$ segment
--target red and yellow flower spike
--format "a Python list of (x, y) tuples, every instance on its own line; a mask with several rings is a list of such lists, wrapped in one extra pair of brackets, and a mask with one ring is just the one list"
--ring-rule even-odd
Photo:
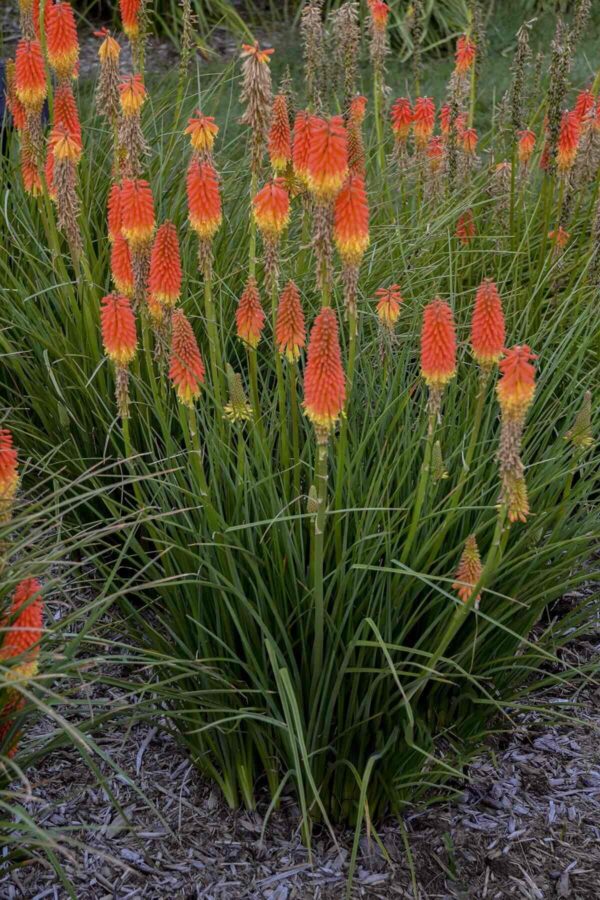
[(592, 120), (592, 116), (595, 104), (595, 99), (593, 91), (589, 88), (581, 91), (578, 95), (574, 106), (574, 110), (579, 120), (580, 125), (583, 129), (588, 127)]
[(478, 142), (478, 135), (476, 129), (471, 127), (472, 128), (466, 128), (461, 131), (459, 137), (460, 143), (464, 153), (469, 156), (473, 156), (475, 155)]
[(156, 234), (153, 245), (151, 255), (148, 285), (151, 303), (172, 307), (178, 299), (181, 291), (182, 273), (178, 238), (176, 228), (169, 220), (161, 225)]
[(309, 179), (309, 157), (311, 141), (312, 125), (315, 117), (306, 111), (299, 111), (295, 117), (293, 134), (292, 155), (292, 160), (294, 172), (297, 178), (307, 186)]
[[(480, 580), (483, 569), (475, 535), (470, 535), (467, 539), (463, 550), (455, 576), (456, 581), (452, 585), (462, 603), (466, 603), (472, 598), (473, 590)], [(478, 608), (481, 595), (479, 592), (475, 600), (475, 608)]]
[(277, 174), (282, 174), (286, 169), (292, 158), (291, 137), (287, 100), (285, 94), (281, 93), (276, 95), (273, 101), (271, 124), (268, 140), (268, 151), (272, 169)]
[(484, 369), (488, 369), (499, 361), (503, 355), (505, 342), (505, 323), (501, 299), (494, 281), (490, 279), (485, 279), (478, 288), (476, 295), (470, 335), (471, 345), (474, 358)]
[(121, 50), (120, 45), (107, 28), (103, 28), (94, 32), (94, 36), (102, 40), (98, 50), (98, 56), (101, 64), (115, 63), (119, 61)]
[(111, 271), (113, 282), (117, 291), (128, 298), (132, 298), (134, 291), (134, 275), (132, 265), (131, 255), (128, 242), (120, 233), (115, 238), (111, 250)]
[(324, 307), (315, 319), (310, 335), (304, 381), (304, 407), (306, 415), (317, 429), (327, 433), (333, 429), (342, 415), (346, 399), (346, 386), (339, 342), (337, 316), (331, 307)]
[(559, 250), (563, 250), (566, 246), (570, 238), (570, 233), (566, 231), (562, 225), (559, 225), (557, 229), (553, 229), (548, 233), (548, 237)]
[(445, 386), (456, 374), (456, 338), (453, 315), (449, 304), (438, 297), (428, 304), (424, 310), (420, 352), (422, 377), (430, 388), (439, 389)]
[(41, 46), (38, 40), (21, 40), (17, 46), (15, 64), (15, 94), (22, 105), (28, 112), (40, 112), (47, 94), (47, 82)]
[(69, 133), (72, 138), (82, 147), (82, 137), (81, 126), (77, 106), (71, 85), (67, 82), (59, 85), (56, 90), (54, 95), (53, 126), (63, 126)]
[(237, 336), (252, 349), (256, 348), (260, 340), (265, 321), (265, 314), (261, 302), (256, 279), (250, 276), (240, 298), (236, 314)]
[(257, 226), (263, 235), (273, 239), (278, 239), (289, 224), (290, 214), (290, 205), (289, 194), (285, 188), (283, 179), (277, 178), (264, 186), (255, 196), (252, 201), (253, 216)]
[(188, 169), (187, 178), (187, 195), (190, 225), (201, 239), (209, 240), (213, 238), (220, 225), (222, 220), (221, 201), (217, 174), (211, 163), (204, 161), (192, 160)]
[(21, 660), (18, 665), (9, 667), (3, 676), (10, 680), (25, 677), (33, 677), (37, 672), (37, 660), (39, 653), (39, 645), (43, 632), (43, 602), (41, 596), (41, 585), (36, 578), (28, 578), (21, 581), (15, 589), (7, 616), (0, 623), (1, 628), (6, 630), (0, 645), (0, 660), (14, 659), (20, 656)]
[(377, 305), (376, 309), (379, 320), (387, 329), (392, 330), (399, 317), (401, 306), (403, 299), (399, 284), (393, 284), (386, 288), (379, 288), (374, 294), (377, 299)]
[(134, 40), (138, 37), (140, 29), (140, 22), (141, 0), (119, 0), (119, 6), (121, 17), (123, 30), (130, 40)]
[(528, 345), (517, 345), (506, 352), (505, 358), (500, 361), (499, 366), (501, 377), (496, 388), (497, 394), (503, 417), (510, 420), (522, 422), (533, 400), (535, 389), (535, 368), (532, 362), (537, 358), (532, 352)]
[(429, 167), (432, 174), (439, 172), (443, 164), (445, 152), (443, 139), (440, 135), (435, 135), (430, 138), (426, 148), (426, 155), (429, 162)]
[(358, 266), (369, 244), (369, 210), (364, 178), (359, 175), (350, 175), (336, 199), (334, 210), (334, 239), (339, 253), (345, 265), (350, 266)]
[(6, 64), (6, 95), (7, 107), (11, 115), (15, 129), (19, 131), (24, 131), (27, 124), (27, 117), (25, 108), (17, 96), (15, 82), (15, 64), (13, 60), (8, 60)]
[(278, 351), (292, 363), (296, 362), (299, 358), (301, 349), (305, 346), (306, 335), (305, 322), (299, 291), (294, 282), (290, 280), (282, 292), (279, 301), (276, 318), (275, 337)]
[(134, 74), (127, 78), (119, 84), (120, 100), (120, 105), (124, 116), (129, 117), (138, 115), (147, 97), (147, 92), (145, 88), (142, 76), (139, 74)]
[(214, 144), (219, 128), (213, 117), (202, 114), (200, 110), (197, 110), (195, 115), (188, 120), (188, 124), (185, 130), (185, 134), (189, 135), (192, 149), (199, 154), (211, 155)]
[(52, 129), (49, 139), (49, 143), (52, 148), (53, 157), (55, 161), (67, 161), (76, 165), (80, 160), (82, 153), (81, 143), (77, 136), (72, 134), (66, 126), (62, 125), (58, 125)]
[(121, 195), (121, 187), (118, 183), (114, 183), (109, 192), (107, 206), (108, 230), (109, 240), (114, 241), (117, 237), (122, 235)]
[(121, 211), (121, 229), (123, 234), (128, 241), (132, 249), (143, 247), (151, 241), (155, 225), (155, 217), (152, 191), (149, 183), (145, 180), (131, 179), (125, 179), (122, 184), (120, 201)]
[(391, 115), (392, 131), (397, 142), (404, 143), (408, 138), (413, 120), (413, 110), (409, 99), (405, 97), (400, 97), (394, 103), (391, 109)]
[(370, 11), (373, 28), (378, 31), (383, 32), (386, 30), (388, 18), (390, 13), (390, 7), (382, 0), (368, 0), (369, 11)]
[(129, 299), (122, 295), (114, 293), (106, 296), (102, 299), (101, 316), (101, 324), (103, 343), (107, 357), (118, 366), (128, 366), (135, 356), (137, 345), (137, 340), (135, 318)]
[(536, 140), (535, 132), (530, 129), (525, 129), (517, 132), (518, 140), (517, 149), (519, 161), (522, 165), (527, 166), (534, 151)]
[(415, 102), (412, 125), (417, 148), (421, 150), (425, 148), (433, 132), (435, 124), (435, 105), (432, 97), (418, 97)]
[(458, 38), (455, 55), (455, 72), (459, 75), (463, 76), (469, 73), (473, 66), (476, 54), (476, 47), (467, 34)]
[(328, 204), (333, 200), (340, 190), (348, 174), (348, 160), (347, 133), (341, 116), (333, 116), (328, 120), (313, 117), (310, 126), (310, 146), (308, 156), (308, 186), (319, 203)]
[(581, 130), (580, 120), (578, 114), (574, 111), (567, 111), (563, 113), (557, 145), (556, 162), (558, 170), (563, 173), (569, 170), (574, 164), (578, 149)]
[(261, 48), (257, 40), (252, 44), (242, 44), (242, 49), (241, 58), (254, 58), (259, 63), (263, 65), (269, 64), (271, 55), (276, 51), (272, 48)]
[(5, 522), (10, 519), (12, 507), (19, 481), (18, 466), (18, 453), (13, 444), (13, 438), (11, 432), (5, 428), (0, 428), (0, 522)]
[(45, 16), (46, 46), (49, 65), (55, 70), (58, 79), (65, 79), (73, 77), (79, 58), (79, 46), (74, 15), (70, 4), (63, 2), (46, 3)]
[[(20, 164), (21, 174), (25, 191), (32, 196), (36, 197), (41, 195), (43, 191), (43, 186), (35, 157), (27, 141), (20, 146)], [(49, 167), (53, 168), (54, 160), (52, 147), (49, 144), (46, 163), (48, 167), (48, 158), (51, 162)], [(49, 193), (52, 199), (52, 176), (48, 182), (49, 188)]]
[(201, 391), (201, 386), (205, 380), (205, 368), (191, 324), (181, 309), (174, 309), (172, 316), (172, 336), (169, 375), (179, 401), (184, 405), (192, 408)]

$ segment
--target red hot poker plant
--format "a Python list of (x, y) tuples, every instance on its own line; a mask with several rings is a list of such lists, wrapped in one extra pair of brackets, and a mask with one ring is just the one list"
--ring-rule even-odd
[(55, 71), (59, 79), (67, 79), (73, 76), (79, 57), (79, 46), (74, 15), (70, 4), (62, 2), (46, 3), (46, 45), (49, 64)]
[(317, 430), (318, 436), (326, 438), (327, 434), (333, 429), (342, 415), (346, 398), (345, 376), (342, 364), (336, 313), (329, 307), (324, 307), (316, 318), (310, 333), (304, 382), (304, 407), (306, 414)]
[(306, 334), (304, 316), (299, 292), (294, 282), (290, 281), (283, 290), (280, 297), (277, 311), (275, 335), (278, 350), (280, 354), (285, 355), (289, 362), (293, 363), (297, 361), (305, 344)]
[(473, 355), (477, 361), (484, 369), (488, 369), (502, 358), (505, 341), (505, 325), (501, 299), (495, 283), (489, 279), (485, 279), (477, 290), (473, 315), (471, 325), (471, 344)]
[(172, 337), (169, 376), (176, 392), (179, 402), (189, 407), (193, 407), (195, 401), (199, 397), (205, 378), (205, 368), (191, 324), (181, 309), (175, 309), (172, 316)]

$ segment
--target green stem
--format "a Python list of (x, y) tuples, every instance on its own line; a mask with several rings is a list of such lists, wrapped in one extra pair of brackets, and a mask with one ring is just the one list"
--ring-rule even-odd
[(420, 523), (422, 510), (429, 480), (435, 428), (436, 412), (429, 411), (428, 432), (424, 458), (420, 473), (410, 527), (404, 546), (401, 560), (403, 564), (407, 563)]
[[(346, 414), (342, 420), (338, 444), (335, 499), (335, 509), (339, 510), (342, 506), (342, 500), (346, 453), (348, 441), (348, 419)], [(349, 312), (349, 319), (348, 381), (348, 395), (346, 403), (346, 413), (348, 409), (353, 383), (356, 356), (357, 336), (357, 318), (355, 312)], [(336, 558), (339, 565), (342, 555), (342, 516), (336, 516), (335, 527)]]
[(378, 165), (382, 175), (385, 171), (385, 156), (382, 112), (383, 114), (382, 103), (383, 95), (382, 74), (379, 68), (376, 68), (374, 75), (374, 110), (376, 131), (377, 143), (377, 153)]
[(293, 487), (294, 497), (298, 497), (300, 493), (300, 449), (299, 426), (299, 416), (297, 392), (297, 371), (295, 363), (290, 363), (288, 368), (289, 376), (290, 403), (292, 427), (292, 448), (293, 470)]
[(324, 625), (324, 594), (323, 583), (324, 535), (327, 495), (327, 461), (328, 445), (326, 440), (317, 442), (317, 457), (315, 471), (315, 479), (317, 491), (317, 512), (315, 516), (313, 539), (313, 577), (314, 623), (313, 676), (316, 685), (321, 672), (323, 660)]
[[(280, 463), (283, 471), (284, 487), (285, 496), (289, 494), (290, 476), (290, 457), (285, 383), (281, 357), (275, 346), (275, 355), (280, 427)], [(277, 288), (275, 284), (272, 289), (271, 306), (273, 337), (275, 332), (277, 306)]]
[(207, 332), (209, 341), (209, 353), (214, 393), (217, 409), (217, 418), (220, 424), (222, 422), (224, 387), (223, 380), (223, 366), (214, 305), (212, 294), (212, 279), (204, 277), (204, 302)]

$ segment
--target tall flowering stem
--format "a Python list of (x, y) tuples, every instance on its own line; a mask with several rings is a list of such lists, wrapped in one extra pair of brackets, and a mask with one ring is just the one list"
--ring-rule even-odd
[(342, 415), (346, 399), (346, 382), (341, 358), (336, 313), (329, 307), (323, 307), (313, 325), (310, 336), (304, 382), (304, 410), (315, 429), (317, 458), (315, 468), (315, 480), (317, 503), (312, 540), (312, 573), (314, 616), (313, 674), (316, 683), (320, 675), (323, 661), (324, 626), (323, 562), (324, 538), (327, 498), (327, 465), (329, 436)]
[(292, 426), (292, 444), (294, 468), (294, 494), (298, 496), (300, 488), (300, 449), (297, 389), (297, 364), (301, 350), (304, 346), (306, 337), (304, 316), (299, 292), (294, 282), (290, 280), (284, 289), (280, 297), (277, 311), (275, 327), (275, 337), (278, 353), (285, 357), (288, 363), (290, 403)]
[(374, 76), (374, 107), (377, 141), (377, 156), (380, 172), (384, 173), (385, 168), (384, 127), (383, 118), (384, 96), (384, 73), (385, 59), (389, 51), (387, 28), (387, 22), (390, 10), (387, 4), (381, 0), (368, 0), (370, 16), (370, 31), (371, 35), (370, 52)]

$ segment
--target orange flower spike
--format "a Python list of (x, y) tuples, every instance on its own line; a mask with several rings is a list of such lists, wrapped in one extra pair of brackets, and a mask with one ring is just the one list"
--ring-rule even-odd
[(134, 276), (129, 246), (125, 238), (119, 233), (115, 238), (111, 250), (111, 271), (112, 277), (115, 287), (119, 293), (124, 295), (129, 298), (133, 297), (134, 287)]
[(0, 428), (0, 522), (9, 510), (17, 490), (19, 478), (18, 471), (18, 455), (16, 450), (13, 445), (13, 440), (11, 432), (5, 428)]
[(41, 109), (47, 94), (47, 86), (45, 69), (41, 46), (38, 40), (21, 40), (17, 47), (15, 65), (15, 92), (18, 99), (25, 109), (29, 111), (37, 112)]
[(252, 56), (256, 57), (257, 61), (262, 64), (270, 64), (270, 56), (274, 54), (275, 50), (273, 48), (261, 49), (259, 44), (256, 40), (252, 45), (243, 43), (242, 48), (241, 58), (244, 58)]
[(122, 182), (121, 193), (121, 221), (122, 233), (130, 243), (130, 247), (135, 248), (139, 247), (150, 242), (154, 231), (155, 221), (153, 198), (149, 183), (144, 180), (127, 179)]
[(153, 301), (168, 306), (173, 306), (179, 297), (181, 289), (182, 275), (179, 246), (176, 228), (171, 222), (167, 221), (157, 231), (152, 250), (148, 285)]
[(256, 348), (260, 340), (265, 321), (265, 314), (261, 302), (256, 280), (254, 277), (249, 277), (239, 302), (236, 314), (237, 336), (251, 348)]
[(405, 142), (408, 137), (413, 120), (413, 111), (410, 101), (405, 97), (400, 97), (394, 103), (391, 110), (391, 116), (392, 130), (397, 141), (401, 142)]
[(121, 193), (121, 186), (116, 183), (112, 185), (109, 193), (107, 206), (108, 212), (108, 231), (109, 239), (113, 241), (122, 234)]
[(121, 108), (125, 117), (130, 117), (139, 113), (147, 97), (147, 93), (141, 75), (137, 74), (131, 76), (123, 81), (119, 86)]
[(456, 228), (456, 237), (460, 240), (463, 245), (467, 246), (471, 241), (475, 235), (476, 231), (474, 217), (471, 209), (468, 209), (458, 217)]
[(82, 134), (78, 111), (76, 103), (70, 83), (63, 83), (58, 86), (54, 95), (54, 101), (53, 122), (55, 126), (63, 125), (71, 136), (82, 147)]
[(440, 168), (442, 164), (444, 155), (444, 149), (443, 138), (440, 136), (432, 136), (429, 141), (426, 148), (426, 154), (429, 161), (430, 168), (432, 172), (437, 172)]
[(595, 98), (591, 89), (583, 89), (578, 95), (574, 106), (574, 110), (579, 120), (581, 127), (585, 127), (590, 123), (595, 104)]
[(535, 133), (531, 129), (526, 129), (517, 132), (518, 138), (518, 144), (517, 148), (519, 160), (521, 164), (526, 165), (529, 163), (535, 147), (536, 139)]
[(471, 156), (475, 155), (478, 142), (478, 136), (475, 128), (465, 128), (460, 135), (460, 139), (463, 150), (467, 155)]
[(570, 237), (570, 233), (566, 231), (561, 224), (558, 229), (552, 230), (548, 233), (548, 238), (554, 242), (558, 248), (563, 249), (565, 248), (568, 242)]
[[(41, 195), (43, 191), (43, 186), (37, 164), (33, 155), (27, 147), (21, 146), (20, 151), (20, 162), (21, 174), (25, 191), (32, 196), (36, 197)], [(54, 159), (51, 146), (49, 147), (47, 155), (52, 161), (52, 167)]]
[(124, 296), (115, 293), (105, 296), (102, 301), (101, 312), (101, 322), (102, 338), (106, 354), (117, 366), (127, 366), (133, 359), (136, 353), (137, 341), (135, 318), (129, 299)]
[(334, 428), (343, 412), (346, 396), (345, 376), (342, 364), (338, 333), (337, 316), (331, 307), (324, 307), (315, 319), (310, 335), (304, 381), (304, 409), (309, 420), (318, 428), (328, 431)]
[(5, 660), (23, 656), (23, 662), (16, 667), (15, 675), (31, 677), (37, 673), (37, 657), (39, 653), (39, 644), (43, 631), (43, 602), (41, 596), (41, 585), (37, 579), (29, 578), (21, 581), (17, 586), (13, 595), (7, 617), (0, 621), (0, 627), (6, 628), (0, 648), (0, 659)]
[(497, 394), (503, 415), (510, 419), (522, 420), (533, 400), (535, 389), (535, 369), (532, 361), (537, 358), (527, 345), (517, 345), (506, 352), (505, 358), (500, 361), (499, 368), (502, 376), (496, 387)]
[(305, 111), (301, 111), (297, 113), (294, 124), (292, 151), (292, 159), (295, 176), (305, 184), (308, 184), (309, 176), (309, 168), (308, 163), (310, 150), (312, 129), (313, 121), (317, 118)]
[(65, 126), (60, 125), (52, 129), (49, 139), (49, 143), (52, 148), (53, 155), (55, 160), (63, 161), (67, 160), (76, 165), (80, 160), (82, 153), (81, 145), (76, 136), (73, 136)]
[(466, 75), (471, 69), (475, 60), (476, 52), (476, 46), (466, 34), (458, 38), (455, 56), (455, 70), (458, 75)]
[(201, 386), (205, 380), (205, 368), (191, 324), (181, 309), (174, 309), (172, 316), (172, 337), (169, 376), (176, 391), (179, 402), (189, 407), (193, 407), (194, 401), (200, 396)]
[(187, 172), (187, 194), (190, 225), (201, 239), (212, 239), (219, 227), (222, 220), (221, 201), (217, 176), (215, 169), (209, 162), (199, 162), (193, 159)]
[(277, 178), (265, 185), (254, 197), (252, 203), (254, 220), (261, 233), (268, 237), (279, 238), (289, 223), (290, 215), (290, 202), (288, 193), (284, 186), (283, 179)]
[(375, 295), (378, 300), (376, 309), (380, 322), (387, 328), (391, 330), (394, 326), (399, 317), (401, 305), (403, 301), (399, 285), (393, 284), (386, 288), (381, 288), (376, 291)]
[(559, 171), (564, 172), (570, 169), (574, 164), (577, 153), (581, 130), (580, 120), (576, 112), (572, 111), (565, 111), (562, 118), (557, 146), (556, 160)]
[(334, 214), (334, 239), (339, 253), (344, 263), (349, 266), (358, 266), (369, 244), (369, 210), (364, 178), (359, 175), (350, 175), (335, 201)]
[[(483, 569), (475, 535), (470, 535), (467, 539), (459, 563), (455, 576), (456, 580), (452, 586), (461, 601), (467, 603), (471, 598), (474, 588), (479, 582)], [(478, 607), (481, 595), (479, 593), (475, 600), (475, 607)]]
[(433, 132), (435, 123), (435, 105), (431, 97), (420, 97), (416, 99), (413, 115), (413, 130), (417, 147), (423, 149), (426, 145)]
[(139, 17), (141, 5), (141, 0), (119, 0), (119, 5), (123, 29), (125, 33), (130, 40), (135, 39), (139, 34)]
[(210, 153), (213, 148), (216, 136), (219, 130), (219, 126), (215, 122), (214, 117), (204, 115), (197, 109), (196, 115), (188, 120), (188, 124), (184, 133), (190, 136), (190, 142), (192, 149), (200, 153)]
[(386, 30), (387, 22), (390, 12), (389, 6), (382, 0), (369, 0), (369, 8), (372, 20), (373, 26), (376, 31), (383, 32)]
[(98, 56), (101, 63), (104, 64), (111, 62), (115, 63), (119, 60), (121, 51), (120, 45), (116, 39), (112, 37), (108, 29), (104, 28), (94, 32), (94, 36), (102, 39), (98, 52)]
[(421, 335), (421, 373), (428, 386), (432, 388), (440, 388), (449, 382), (454, 376), (456, 372), (456, 337), (453, 316), (450, 306), (440, 298), (436, 298), (425, 307), (423, 317), (423, 325)]
[(70, 4), (62, 2), (46, 3), (46, 45), (49, 64), (56, 72), (60, 79), (68, 78), (72, 76), (77, 65), (79, 56), (79, 46), (74, 15)]
[(291, 138), (286, 95), (280, 93), (274, 97), (272, 112), (272, 118), (268, 141), (268, 149), (271, 165), (275, 173), (283, 173), (292, 157)]
[(311, 191), (319, 202), (327, 203), (333, 200), (342, 187), (348, 173), (348, 154), (346, 130), (341, 116), (332, 116), (328, 121), (314, 117), (311, 123), (310, 149), (308, 155), (308, 183)]
[(19, 131), (25, 130), (27, 123), (26, 111), (22, 103), (17, 97), (15, 83), (15, 64), (13, 60), (8, 60), (6, 64), (6, 81), (7, 89), (6, 93), (7, 107), (12, 117), (14, 126)]
[(505, 323), (501, 300), (495, 283), (489, 279), (485, 279), (477, 290), (473, 315), (471, 325), (471, 345), (474, 358), (483, 367), (490, 367), (501, 359), (505, 342)]
[(306, 335), (304, 315), (302, 308), (300, 295), (298, 289), (293, 281), (289, 281), (280, 296), (276, 317), (275, 336), (277, 347), (280, 354), (285, 356), (291, 364), (297, 361), (300, 355), (300, 351), (305, 345)]
[(349, 115), (349, 119), (358, 126), (362, 125), (366, 114), (367, 98), (362, 95), (357, 95), (350, 101)]

